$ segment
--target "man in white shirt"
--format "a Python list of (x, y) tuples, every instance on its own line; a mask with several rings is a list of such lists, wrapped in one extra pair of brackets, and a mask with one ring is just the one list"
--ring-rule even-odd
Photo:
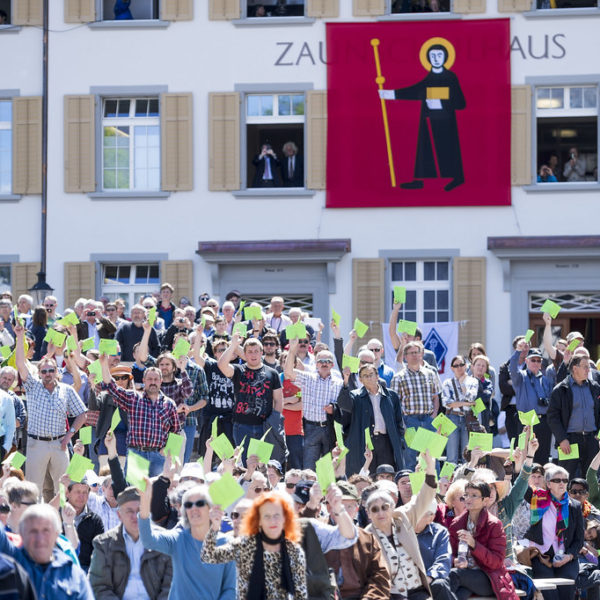
[(4, 457), (11, 449), (16, 427), (14, 403), (12, 397), (6, 392), (0, 389), (0, 460), (4, 460)]
[(282, 297), (272, 297), (270, 304), (270, 311), (266, 316), (266, 323), (268, 327), (275, 330), (279, 334), (288, 326), (292, 324), (292, 320), (287, 316), (283, 314), (284, 306), (284, 302)]

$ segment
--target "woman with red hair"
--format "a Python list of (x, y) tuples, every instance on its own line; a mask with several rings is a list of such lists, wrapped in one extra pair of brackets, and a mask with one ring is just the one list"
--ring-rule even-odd
[(242, 600), (298, 600), (307, 598), (306, 565), (304, 553), (300, 545), (300, 529), (290, 501), (280, 492), (266, 492), (256, 498), (245, 514), (241, 529), (242, 537), (216, 547), (217, 534), (220, 530), (223, 511), (217, 506), (213, 506), (210, 511), (211, 528), (204, 541), (201, 557), (205, 563), (220, 563), (235, 561), (237, 568), (237, 599)]

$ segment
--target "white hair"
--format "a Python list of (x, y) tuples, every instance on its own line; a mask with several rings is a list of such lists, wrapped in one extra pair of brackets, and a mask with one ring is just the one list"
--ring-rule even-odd
[(34, 504), (36, 505), (29, 506), (23, 513), (19, 522), (19, 532), (22, 537), (24, 534), (26, 524), (29, 520), (36, 519), (45, 519), (49, 521), (54, 525), (56, 532), (60, 534), (62, 529), (60, 517), (56, 509), (48, 504)]

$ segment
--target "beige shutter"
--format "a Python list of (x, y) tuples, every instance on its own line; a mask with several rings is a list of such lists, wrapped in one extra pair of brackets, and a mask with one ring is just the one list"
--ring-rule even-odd
[(385, 0), (353, 0), (353, 16), (357, 17), (368, 16), (380, 16), (385, 14)]
[(498, 0), (498, 11), (501, 13), (523, 12), (527, 11), (532, 10), (532, 0)]
[(193, 127), (192, 116), (193, 110), (191, 93), (170, 94), (161, 94), (161, 174), (162, 182), (161, 189), (167, 191), (193, 190)]
[(95, 125), (94, 121), (95, 99), (93, 95), (72, 96), (66, 95), (64, 102), (65, 174), (65, 192), (95, 192)]
[(382, 339), (382, 333), (381, 324), (384, 319), (384, 282), (385, 264), (384, 259), (377, 258), (373, 259), (353, 259), (352, 263), (353, 271), (353, 319), (357, 318), (369, 326), (368, 338), (375, 337)]
[(531, 147), (532, 128), (531, 123), (531, 85), (511, 86), (511, 185), (528, 185), (532, 183)]
[(466, 354), (471, 343), (479, 342), (485, 345), (486, 341), (486, 261), (485, 257), (458, 257), (453, 260), (453, 321), (465, 322), (459, 326), (459, 352)]
[(236, 93), (209, 93), (209, 190), (214, 191), (240, 190), (240, 95)]
[(80, 298), (92, 299), (96, 297), (95, 262), (68, 262), (64, 264), (64, 306), (73, 306), (76, 301)]
[(13, 102), (13, 174), (12, 191), (16, 194), (41, 194), (42, 182), (42, 97), (14, 97)]
[(95, 0), (64, 0), (64, 19), (66, 23), (86, 23), (96, 21), (95, 8)]
[(311, 189), (326, 189), (326, 165), (327, 143), (327, 91), (313, 90), (306, 93), (306, 108), (307, 146), (308, 150), (305, 162), (307, 165), (307, 187)]
[(12, 25), (21, 25), (42, 26), (43, 22), (43, 0), (14, 0), (12, 3)]
[(166, 21), (188, 21), (193, 19), (193, 0), (161, 0), (160, 7), (160, 19)]
[(173, 302), (178, 305), (180, 298), (184, 296), (188, 298), (193, 305), (194, 292), (193, 281), (193, 260), (183, 260), (181, 261), (161, 261), (160, 265), (161, 277), (161, 284), (168, 283), (172, 285), (175, 289), (173, 296)]
[(30, 262), (26, 263), (12, 263), (11, 268), (11, 291), (13, 296), (13, 300), (15, 304), (19, 296), (23, 294), (29, 294), (29, 290), (37, 281), (37, 274), (41, 268), (41, 263), (37, 262)]
[(486, 0), (454, 0), (453, 5), (453, 12), (462, 14), (483, 13), (486, 11)]
[(328, 18), (334, 18), (339, 17), (339, 0), (307, 0), (306, 17)]
[(229, 20), (241, 18), (240, 0), (208, 0), (209, 6), (209, 20)]

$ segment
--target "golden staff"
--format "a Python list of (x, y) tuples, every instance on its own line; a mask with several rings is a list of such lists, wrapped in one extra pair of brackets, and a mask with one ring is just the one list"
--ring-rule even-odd
[[(391, 182), (392, 187), (396, 187), (396, 179), (394, 170), (390, 135), (385, 100), (380, 98), (383, 120), (387, 150)], [(381, 40), (375, 38), (370, 40), (373, 48), (377, 75), (375, 82), (379, 85), (379, 90), (383, 89), (383, 85), (385, 80), (381, 73), (381, 69), (378, 48)]]

